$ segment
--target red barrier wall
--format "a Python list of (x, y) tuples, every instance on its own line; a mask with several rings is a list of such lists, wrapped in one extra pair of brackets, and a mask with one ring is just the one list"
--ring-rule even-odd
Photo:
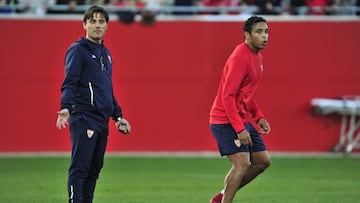
[[(243, 22), (202, 22), (190, 21), (170, 22), (162, 21), (149, 28), (138, 23), (126, 25), (112, 20), (105, 41), (112, 53), (114, 64), (113, 76), (116, 95), (125, 115), (133, 124), (133, 132), (129, 137), (116, 133), (112, 122), (108, 147), (108, 151), (216, 151), (216, 145), (208, 127), (208, 113), (213, 99), (224, 62), (237, 44), (243, 41), (241, 28)], [(309, 102), (312, 97), (330, 97), (360, 93), (360, 65), (358, 48), (360, 44), (360, 21), (322, 22), (270, 22), (270, 43), (264, 51), (265, 63), (264, 77), (257, 96), (258, 102), (272, 126), (272, 133), (264, 138), (270, 151), (329, 151), (338, 140), (340, 128), (340, 117), (311, 117)], [(60, 90), (64, 70), (63, 63), (64, 55), (68, 46), (84, 34), (81, 21), (61, 20), (21, 20), (1, 19), (0, 80), (1, 106), (0, 129), (0, 152), (13, 152), (70, 151), (70, 145), (68, 129), (60, 131), (55, 128), (56, 112), (59, 108)]]

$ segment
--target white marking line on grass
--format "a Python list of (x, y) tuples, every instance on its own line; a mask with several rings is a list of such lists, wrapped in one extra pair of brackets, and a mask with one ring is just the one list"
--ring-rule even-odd
[[(176, 151), (178, 152), (164, 151), (159, 152), (151, 151), (146, 152), (126, 151), (121, 152), (107, 152), (105, 156), (108, 157), (191, 157), (200, 157), (219, 158), (220, 156), (217, 151), (203, 151), (199, 152), (191, 151)], [(351, 153), (346, 156), (342, 153), (318, 152), (273, 152), (269, 151), (271, 157), (298, 158), (311, 157), (334, 158), (340, 158), (347, 157), (356, 158), (360, 158), (360, 153), (355, 152)], [(21, 158), (26, 157), (40, 157), (38, 158), (45, 157), (70, 157), (70, 152), (0, 152), (0, 157), (8, 157), (12, 158), (17, 157)]]

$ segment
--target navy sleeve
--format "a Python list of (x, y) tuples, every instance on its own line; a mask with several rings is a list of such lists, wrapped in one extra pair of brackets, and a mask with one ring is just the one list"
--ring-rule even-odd
[(83, 62), (81, 52), (79, 49), (79, 44), (75, 44), (71, 46), (70, 47), (67, 52), (65, 58), (65, 75), (63, 83), (61, 87), (62, 96), (61, 97), (61, 109), (66, 108), (68, 108), (70, 112), (74, 112), (76, 109), (76, 101), (75, 103), (76, 94), (78, 91), (81, 73), (82, 65)]
[(117, 121), (118, 117), (122, 117), (121, 118), (123, 117), (121, 108), (118, 104), (116, 99), (113, 95), (113, 102), (114, 110), (111, 116), (114, 121)]

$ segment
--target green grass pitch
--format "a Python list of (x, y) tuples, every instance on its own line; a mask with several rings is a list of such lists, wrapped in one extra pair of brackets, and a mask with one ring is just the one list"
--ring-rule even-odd
[[(214, 157), (168, 157), (106, 156), (104, 167), (100, 175), (95, 193), (94, 203), (207, 203), (212, 196), (221, 190), (224, 176), (231, 165), (226, 158)], [(261, 203), (352, 203), (360, 202), (360, 157), (273, 157), (271, 167), (251, 183), (238, 192), (234, 202)], [(66, 183), (69, 157), (0, 157), (0, 202), (9, 203), (58, 203), (67, 202)]]

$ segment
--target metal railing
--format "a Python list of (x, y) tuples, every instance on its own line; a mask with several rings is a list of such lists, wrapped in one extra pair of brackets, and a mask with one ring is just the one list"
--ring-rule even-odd
[[(106, 9), (111, 13), (115, 14), (122, 11), (140, 12), (144, 10), (152, 11), (158, 14), (186, 14), (190, 15), (203, 14), (227, 14), (231, 13), (248, 14), (254, 14), (260, 11), (257, 6), (216, 6), (218, 7), (210, 6), (157, 6), (153, 7), (149, 6), (146, 6), (142, 8), (136, 7), (121, 7), (110, 5), (112, 6), (106, 6)], [(51, 5), (45, 8), (41, 5), (39, 6), (33, 5), (29, 7), (19, 4), (14, 5), (8, 5), (0, 6), (0, 12), (4, 15), (11, 13), (21, 14), (26, 13), (30, 13), (36, 15), (42, 15), (54, 13), (82, 13), (91, 5), (78, 5), (71, 9), (71, 11), (67, 5)], [(304, 6), (300, 7), (296, 7), (292, 8), (296, 15), (308, 15), (310, 9), (313, 11), (322, 11), (327, 12), (334, 15), (359, 15), (360, 7), (353, 6), (349, 6), (337, 7), (334, 11), (334, 7), (310, 7), (312, 8)], [(275, 11), (281, 14), (284, 10), (280, 7), (274, 7), (274, 11)]]

